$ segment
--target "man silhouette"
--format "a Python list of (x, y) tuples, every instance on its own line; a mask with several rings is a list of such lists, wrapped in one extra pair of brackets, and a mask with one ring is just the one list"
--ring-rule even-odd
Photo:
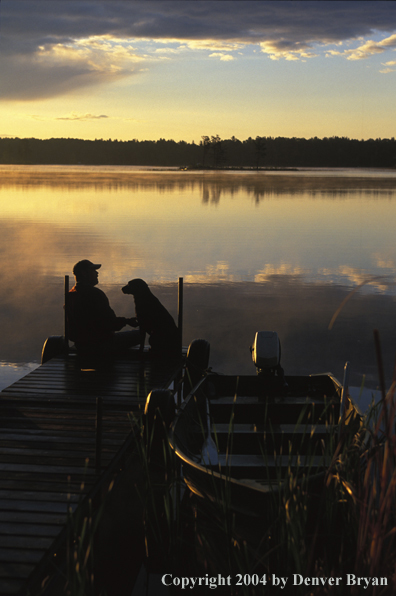
[(140, 335), (138, 330), (116, 333), (135, 320), (116, 316), (110, 305), (107, 297), (103, 291), (95, 287), (98, 283), (98, 269), (102, 266), (85, 259), (76, 263), (73, 268), (76, 283), (67, 295), (66, 314), (68, 325), (68, 332), (70, 340), (74, 342), (77, 350), (99, 355), (105, 355), (115, 353), (140, 343)]

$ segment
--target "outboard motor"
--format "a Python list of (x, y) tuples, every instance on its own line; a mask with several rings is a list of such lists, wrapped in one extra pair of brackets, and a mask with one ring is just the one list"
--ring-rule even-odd
[(268, 386), (268, 391), (280, 391), (283, 393), (287, 390), (288, 386), (286, 382), (283, 369), (280, 364), (281, 354), (281, 348), (279, 338), (277, 332), (263, 331), (256, 332), (253, 346), (251, 347), (252, 359), (257, 369), (257, 373), (262, 379), (266, 381), (265, 385)]

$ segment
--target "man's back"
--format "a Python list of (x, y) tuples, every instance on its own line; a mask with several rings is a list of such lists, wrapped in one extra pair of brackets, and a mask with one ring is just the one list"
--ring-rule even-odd
[(125, 324), (125, 319), (121, 317), (117, 317), (111, 308), (107, 296), (101, 290), (91, 285), (85, 283), (77, 282), (75, 286), (69, 292), (67, 298), (66, 311), (68, 326), (69, 338), (76, 343), (81, 345), (94, 344), (98, 342), (103, 342), (111, 340), (115, 332), (121, 329)]

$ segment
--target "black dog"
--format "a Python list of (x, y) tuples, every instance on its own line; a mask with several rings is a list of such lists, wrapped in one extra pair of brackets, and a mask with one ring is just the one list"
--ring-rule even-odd
[(123, 294), (129, 294), (134, 296), (136, 318), (135, 325), (131, 322), (132, 326), (139, 326), (140, 332), (140, 350), (143, 351), (146, 333), (149, 334), (149, 343), (153, 354), (161, 356), (171, 355), (180, 353), (181, 345), (179, 332), (172, 317), (166, 309), (150, 290), (146, 282), (141, 279), (132, 279), (127, 285), (122, 288)]

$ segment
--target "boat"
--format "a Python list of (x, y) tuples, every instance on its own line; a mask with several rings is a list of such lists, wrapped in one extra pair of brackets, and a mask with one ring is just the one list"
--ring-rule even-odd
[(347, 392), (348, 362), (343, 385), (330, 373), (295, 376), (286, 376), (280, 364), (280, 344), (277, 332), (257, 332), (251, 349), (253, 361), (257, 368), (257, 375), (225, 375), (209, 373), (199, 380), (182, 403), (171, 427), (170, 443), (181, 463), (184, 480), (189, 489), (199, 497), (215, 502), (227, 502), (232, 510), (251, 516), (262, 516), (271, 499), (278, 496), (291, 485), (291, 480), (314, 492), (323, 490), (325, 476), (335, 457), (340, 434), (346, 431), (356, 433), (361, 424), (361, 415)]

